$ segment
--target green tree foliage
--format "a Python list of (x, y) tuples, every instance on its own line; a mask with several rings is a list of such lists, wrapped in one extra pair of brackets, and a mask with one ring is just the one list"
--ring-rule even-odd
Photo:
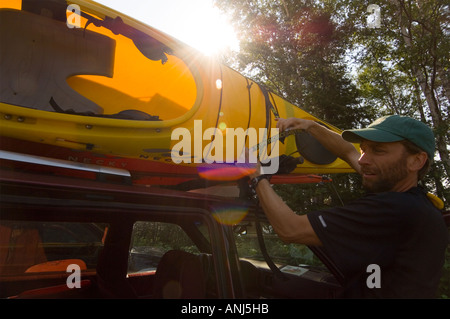
[(358, 109), (358, 95), (356, 87), (347, 76), (346, 65), (342, 62), (346, 48), (341, 43), (345, 31), (332, 21), (330, 9), (318, 7), (313, 2), (289, 1), (217, 1), (218, 5), (233, 12), (233, 18), (238, 27), (241, 49), (234, 61), (239, 69), (245, 72), (258, 82), (263, 82), (275, 92), (295, 104), (333, 124), (340, 127), (344, 125), (356, 125), (355, 120), (363, 110)]
[[(356, 76), (362, 104), (370, 104), (377, 108), (379, 115), (392, 114), (408, 115), (419, 119), (433, 127), (436, 136), (437, 152), (437, 160), (426, 184), (440, 197), (450, 202), (449, 182), (450, 172), (449, 143), (450, 69), (450, 35), (449, 22), (450, 12), (448, 2), (439, 0), (422, 1), (386, 0), (377, 2), (380, 9), (380, 26), (376, 28), (368, 28), (360, 23), (356, 23), (351, 38), (349, 51), (357, 65)], [(364, 16), (365, 4), (358, 1), (348, 3), (346, 7), (353, 17)]]
[[(342, 129), (365, 126), (378, 117), (388, 114), (396, 114), (412, 116), (430, 125), (435, 132), (437, 147), (436, 160), (425, 181), (426, 187), (445, 201), (447, 208), (450, 203), (449, 111), (450, 101), (450, 6), (446, 0), (382, 0), (374, 2), (369, 0), (328, 0), (322, 1), (300, 0), (215, 0), (216, 5), (231, 16), (240, 40), (240, 51), (228, 57), (228, 63), (256, 81), (264, 84), (291, 102)], [(322, 207), (338, 205), (361, 196), (360, 179), (354, 174), (332, 175), (333, 182), (320, 187), (308, 185), (280, 185), (276, 189), (295, 211), (302, 212)], [(449, 296), (449, 274), (447, 257), (446, 270), (440, 292), (440, 296)], [(379, 25), (373, 23), (379, 17)]]
[(367, 9), (374, 5), (369, 1), (329, 0), (325, 1), (297, 0), (266, 1), (262, 0), (216, 0), (215, 4), (231, 15), (240, 39), (240, 51), (229, 58), (235, 67), (258, 82), (262, 82), (281, 96), (330, 123), (344, 129), (365, 126), (378, 117), (388, 114), (408, 115), (421, 120), (433, 127), (436, 136), (437, 152), (436, 162), (427, 180), (427, 187), (448, 203), (450, 202), (449, 114), (450, 96), (450, 53), (449, 4), (442, 0), (420, 1), (388, 0), (376, 1), (381, 25), (375, 27), (369, 23), (376, 13)]

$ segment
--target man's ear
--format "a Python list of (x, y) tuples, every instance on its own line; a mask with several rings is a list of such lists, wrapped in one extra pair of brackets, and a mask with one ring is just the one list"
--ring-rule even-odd
[(425, 152), (418, 152), (420, 153), (412, 154), (408, 157), (408, 169), (411, 171), (420, 171), (425, 164), (428, 158), (428, 154)]

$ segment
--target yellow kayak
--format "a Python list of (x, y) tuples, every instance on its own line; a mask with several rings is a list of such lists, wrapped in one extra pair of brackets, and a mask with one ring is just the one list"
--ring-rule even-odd
[[(88, 0), (70, 2), (6, 1), (0, 4), (0, 136), (98, 154), (191, 167), (204, 163), (212, 145), (219, 137), (223, 139), (221, 154), (230, 154), (237, 160), (239, 153), (237, 144), (230, 144), (226, 137), (232, 129), (247, 132), (252, 129), (258, 134), (257, 145), (266, 145), (260, 129), (265, 129), (268, 135), (276, 125), (275, 118), (295, 117), (313, 119), (338, 132), (337, 128), (333, 127), (269, 91), (262, 86), (211, 58), (207, 57), (168, 35), (118, 12)], [(279, 155), (289, 155), (301, 159), (292, 174), (352, 172), (348, 165), (328, 152), (315, 140), (305, 132), (288, 132), (283, 136), (273, 135), (269, 145), (279, 141)], [(174, 132), (187, 133), (192, 140), (190, 150), (183, 141), (184, 135), (174, 136)], [(255, 140), (245, 137), (245, 147), (256, 148)], [(180, 150), (180, 142), (186, 147)]]

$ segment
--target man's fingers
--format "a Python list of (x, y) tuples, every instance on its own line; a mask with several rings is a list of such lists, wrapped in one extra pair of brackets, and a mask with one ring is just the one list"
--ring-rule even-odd
[(288, 120), (281, 118), (277, 118), (276, 121), (277, 119), (276, 128), (277, 128), (281, 131), (284, 131), (286, 128), (286, 121)]

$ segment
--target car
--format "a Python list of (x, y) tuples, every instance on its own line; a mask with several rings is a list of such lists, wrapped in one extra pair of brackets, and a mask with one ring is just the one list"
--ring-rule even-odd
[(159, 187), (149, 187), (104, 179), (92, 180), (19, 169), (7, 169), (3, 167), (0, 172), (0, 207), (0, 298), (78, 298), (82, 299), (101, 298), (171, 299), (298, 298), (337, 298), (342, 288), (338, 272), (330, 261), (316, 249), (298, 245), (286, 245), (277, 238), (261, 211), (249, 200), (208, 194), (204, 191), (182, 191)]
[[(130, 298), (135, 299), (255, 299), (340, 298), (344, 276), (320, 248), (281, 243), (258, 206), (245, 192), (245, 180), (234, 184), (205, 182), (200, 176), (229, 180), (242, 176), (242, 168), (226, 164), (220, 169), (211, 169), (204, 150), (225, 154), (209, 143), (190, 152), (188, 147), (176, 148), (192, 137), (205, 143), (201, 120), (205, 121), (205, 131), (219, 127), (213, 141), (223, 141), (220, 131), (235, 128), (273, 129), (275, 118), (291, 116), (320, 120), (231, 69), (197, 53), (173, 38), (120, 13), (87, 0), (75, 0), (71, 5), (64, 0), (42, 0), (4, 1), (0, 6), (0, 23), (2, 47), (0, 58), (2, 85), (0, 103), (0, 298), (17, 299), (53, 298), (66, 299)], [(268, 145), (282, 139), (279, 165), (291, 167), (270, 180), (274, 183), (322, 182), (319, 174), (354, 172), (346, 163), (332, 154), (305, 131), (290, 130), (256, 144), (257, 134), (248, 137), (250, 149), (269, 151)], [(175, 130), (186, 133), (178, 144), (171, 138)], [(325, 125), (336, 132), (341, 130)]]

